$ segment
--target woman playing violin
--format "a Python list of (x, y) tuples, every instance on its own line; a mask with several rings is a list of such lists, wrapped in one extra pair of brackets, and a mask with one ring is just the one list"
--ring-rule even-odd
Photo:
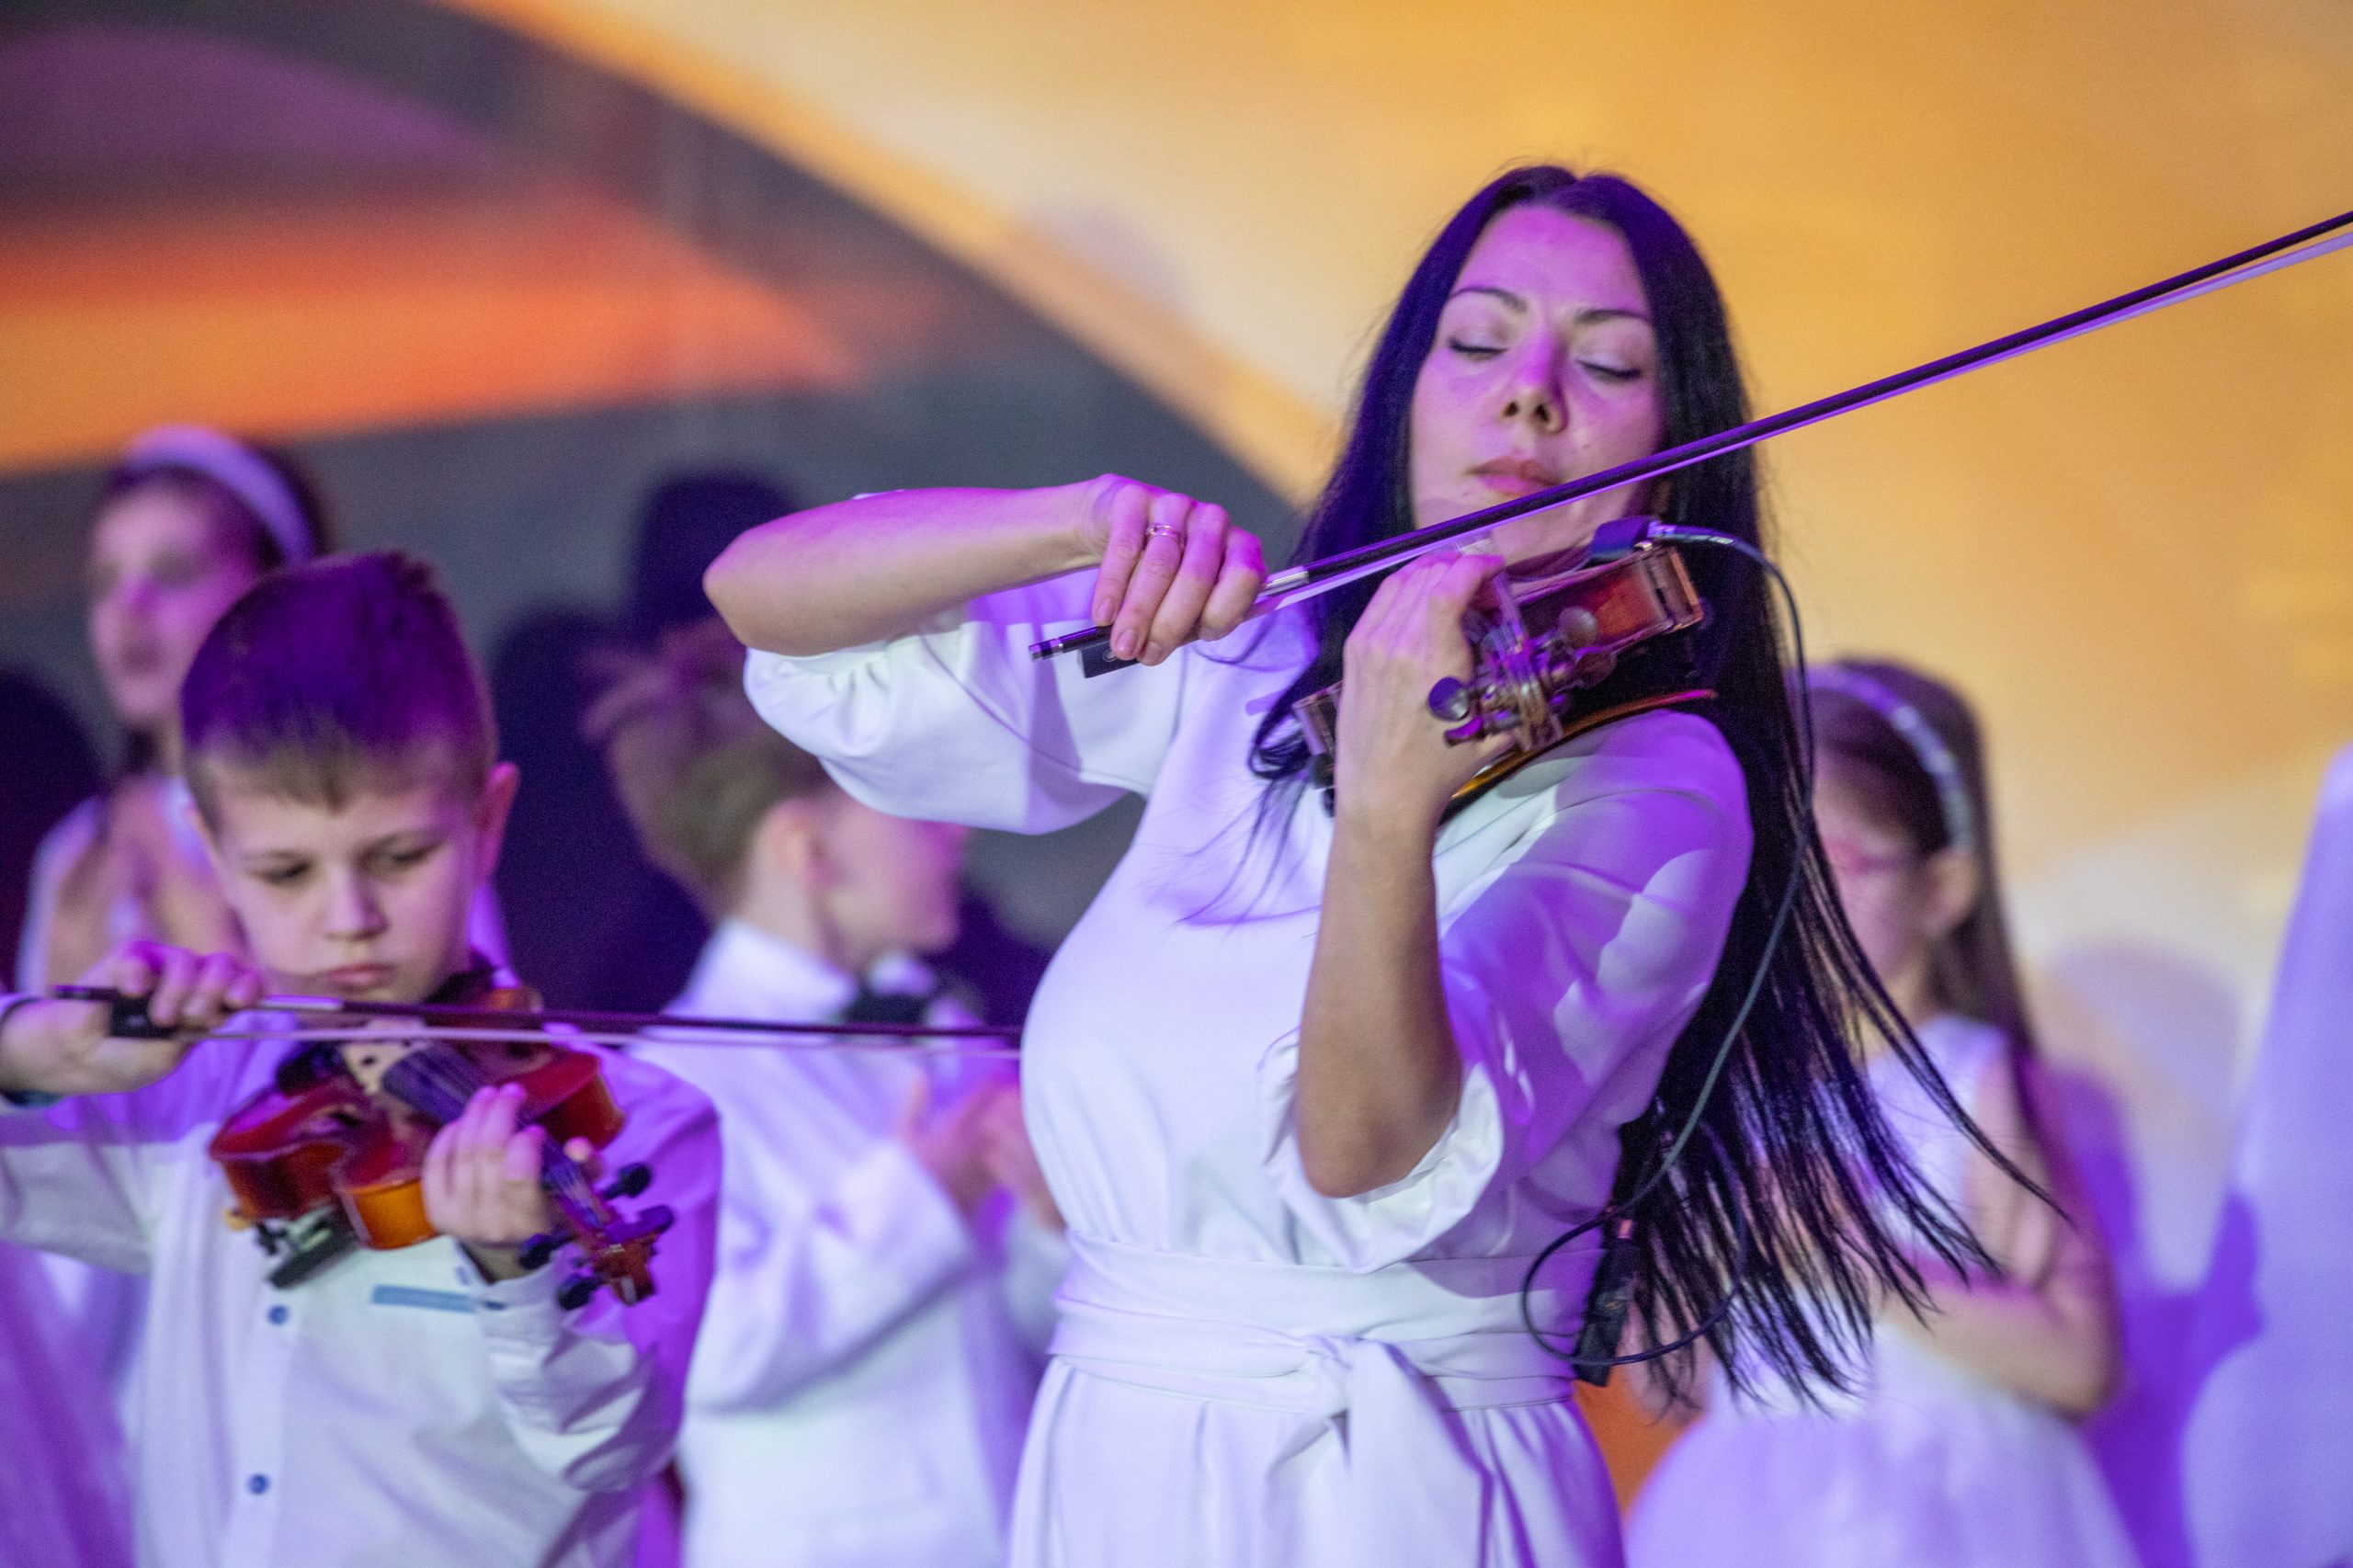
[[(1471, 673), (1462, 613), (1521, 562), (1559, 553), (1637, 506), (1755, 542), (1759, 527), (1753, 472), (1744, 455), (1499, 527), (1475, 550), (1433, 556), (1233, 636), (1263, 578), (1258, 546), (1215, 506), (1118, 476), (1036, 492), (926, 491), (870, 496), (779, 519), (740, 539), (707, 579), (714, 601), (755, 653), (746, 680), (763, 712), (879, 810), (1036, 833), (1080, 820), (1131, 790), (1147, 798), (1135, 843), (1054, 961), (1026, 1044), (1028, 1117), (1074, 1255), (1016, 1504), (1017, 1563), (1615, 1563), (1616, 1509), (1557, 1358), (1522, 1328), (1522, 1278), (1548, 1241), (1637, 1194), (1633, 1311), (1654, 1338), (1700, 1325), (1721, 1357), (1807, 1379), (1836, 1376), (1875, 1300), (1912, 1285), (1885, 1214), (1959, 1256), (1967, 1239), (1917, 1184), (1862, 1093), (1845, 1028), (1875, 994), (1824, 892), (1773, 617), (1757, 573), (1733, 556), (1692, 563), (1713, 614), (1695, 650), (1720, 697), (1695, 710), (1653, 711), (1578, 735), (1450, 812), (1449, 801), (1492, 751), (1448, 744), (1427, 701), (1434, 682)], [(1745, 400), (1719, 295), (1685, 232), (1632, 185), (1540, 165), (1506, 174), (1454, 215), (1415, 268), (1379, 341), (1344, 451), (1301, 544), (1302, 560), (1427, 526), (1740, 422)], [(1534, 1281), (1526, 1306), (1547, 1337), (1575, 1331), (1597, 1262), (1594, 1246), (1566, 1248)], [(1313, 789), (1290, 703), (1345, 676), (1331, 809)], [(1093, 622), (1141, 665), (1094, 679), (1027, 646)], [(1643, 1191), (1670, 1139), (1695, 1117), (1697, 1131), (1665, 1179)], [(1776, 907), (1795, 885), (1788, 933), (1769, 941)], [(1701, 1085), (1727, 1038), (1730, 1063), (1711, 1096)]]

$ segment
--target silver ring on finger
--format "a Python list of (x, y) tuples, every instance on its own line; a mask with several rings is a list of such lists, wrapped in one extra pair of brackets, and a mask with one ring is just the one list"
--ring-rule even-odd
[(1177, 526), (1165, 523), (1153, 523), (1144, 531), (1144, 536), (1147, 540), (1157, 537), (1167, 537), (1182, 542), (1185, 537), (1185, 530)]

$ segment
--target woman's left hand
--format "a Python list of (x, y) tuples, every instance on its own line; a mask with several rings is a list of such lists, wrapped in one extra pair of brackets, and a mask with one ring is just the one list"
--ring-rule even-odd
[(1462, 617), (1506, 565), (1496, 554), (1438, 553), (1412, 562), (1382, 583), (1345, 644), (1335, 777), (1336, 814), (1390, 829), (1432, 834), (1454, 791), (1509, 744), (1506, 737), (1460, 746), (1446, 741), (1447, 722), (1430, 712), (1429, 691), (1442, 677), (1468, 678), (1473, 665)]

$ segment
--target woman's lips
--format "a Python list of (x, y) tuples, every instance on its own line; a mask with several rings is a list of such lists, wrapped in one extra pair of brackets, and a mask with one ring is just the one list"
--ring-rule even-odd
[(1514, 498), (1553, 487), (1564, 482), (1563, 477), (1548, 468), (1529, 460), (1513, 459), (1495, 460), (1476, 466), (1471, 472), (1481, 483), (1508, 498)]

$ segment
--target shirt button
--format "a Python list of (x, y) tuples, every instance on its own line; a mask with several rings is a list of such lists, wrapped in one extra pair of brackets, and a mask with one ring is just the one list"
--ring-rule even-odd
[(269, 1489), (270, 1482), (267, 1475), (256, 1473), (248, 1477), (246, 1483), (247, 1490), (256, 1496), (264, 1494)]
[(283, 1324), (289, 1320), (290, 1309), (285, 1304), (275, 1304), (270, 1307), (267, 1313), (267, 1321), (273, 1324)]

